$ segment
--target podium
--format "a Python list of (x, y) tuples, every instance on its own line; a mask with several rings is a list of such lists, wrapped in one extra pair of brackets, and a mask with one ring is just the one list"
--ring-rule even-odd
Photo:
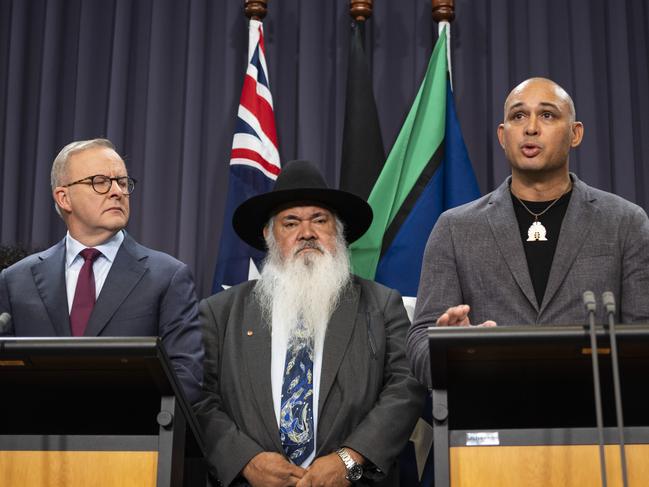
[[(520, 327), (431, 327), (428, 331), (431, 362), (432, 387), (434, 470), (435, 487), (506, 487), (513, 486), (540, 487), (600, 485), (600, 469), (589, 333), (584, 326), (524, 326)], [(630, 486), (645, 486), (649, 477), (649, 395), (646, 391), (649, 374), (649, 325), (617, 325), (616, 330), (624, 417), (627, 464)], [(602, 397), (608, 486), (622, 486), (609, 341), (607, 329), (597, 328), (597, 341)]]
[(206, 485), (206, 471), (201, 437), (196, 419), (176, 377), (165, 351), (158, 338), (4, 338), (0, 339), (0, 485), (9, 487), (18, 486), (120, 486), (155, 487)]

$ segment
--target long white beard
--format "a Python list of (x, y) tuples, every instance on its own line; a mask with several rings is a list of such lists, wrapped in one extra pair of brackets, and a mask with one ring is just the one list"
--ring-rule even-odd
[[(307, 241), (305, 246), (311, 246), (315, 243), (324, 253), (314, 252), (299, 253), (283, 259), (274, 238), (267, 239), (269, 250), (261, 273), (261, 277), (255, 288), (255, 296), (259, 303), (266, 321), (271, 324), (273, 332), (286, 337), (290, 346), (295, 344), (295, 340), (306, 339), (317, 345), (323, 343), (329, 320), (351, 278), (349, 256), (344, 239), (339, 236), (333, 252), (329, 252), (314, 241)], [(303, 329), (296, 333), (296, 329), (301, 322)]]

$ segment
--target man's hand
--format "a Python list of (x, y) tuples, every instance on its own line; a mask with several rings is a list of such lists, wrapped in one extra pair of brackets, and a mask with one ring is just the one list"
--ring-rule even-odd
[(335, 451), (325, 456), (317, 458), (307, 469), (303, 478), (298, 482), (297, 487), (347, 487), (352, 484), (345, 478), (346, 474), (346, 469), (344, 463)]
[[(437, 320), (436, 325), (439, 326), (471, 326), (471, 324), (468, 315), (470, 311), (470, 306), (463, 303), (462, 305), (454, 306), (447, 309)], [(495, 321), (491, 320), (488, 320), (476, 326), (488, 327), (497, 325)]]
[(306, 471), (302, 468), (291, 463), (284, 457), (278, 453), (272, 452), (263, 452), (258, 454), (250, 460), (242, 470), (242, 474), (252, 487), (294, 487), (298, 485), (298, 481), (303, 477)]

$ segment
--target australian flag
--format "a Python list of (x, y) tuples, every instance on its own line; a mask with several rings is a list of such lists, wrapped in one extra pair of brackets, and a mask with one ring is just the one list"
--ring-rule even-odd
[(228, 193), (219, 251), (213, 283), (212, 291), (216, 293), (228, 287), (258, 276), (258, 269), (264, 254), (244, 243), (236, 234), (232, 226), (232, 216), (236, 208), (244, 201), (253, 196), (270, 191), (281, 169), (279, 156), (272, 97), (270, 90), (264, 44), (263, 27), (261, 21), (251, 20), (249, 26), (248, 64), (241, 95), (231, 154)]

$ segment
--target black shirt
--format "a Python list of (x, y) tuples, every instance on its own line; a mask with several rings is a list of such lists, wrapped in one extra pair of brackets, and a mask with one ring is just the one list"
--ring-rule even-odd
[[(565, 215), (572, 192), (572, 190), (565, 194), (545, 213), (537, 218), (546, 230), (545, 241), (540, 240), (528, 241), (528, 230), (535, 219), (523, 206), (513, 194), (511, 196), (522, 240), (531, 279), (539, 307), (541, 306), (558, 240), (562, 222)], [(555, 200), (543, 202), (531, 202), (523, 200), (523, 202), (531, 212), (538, 214), (547, 208)]]

